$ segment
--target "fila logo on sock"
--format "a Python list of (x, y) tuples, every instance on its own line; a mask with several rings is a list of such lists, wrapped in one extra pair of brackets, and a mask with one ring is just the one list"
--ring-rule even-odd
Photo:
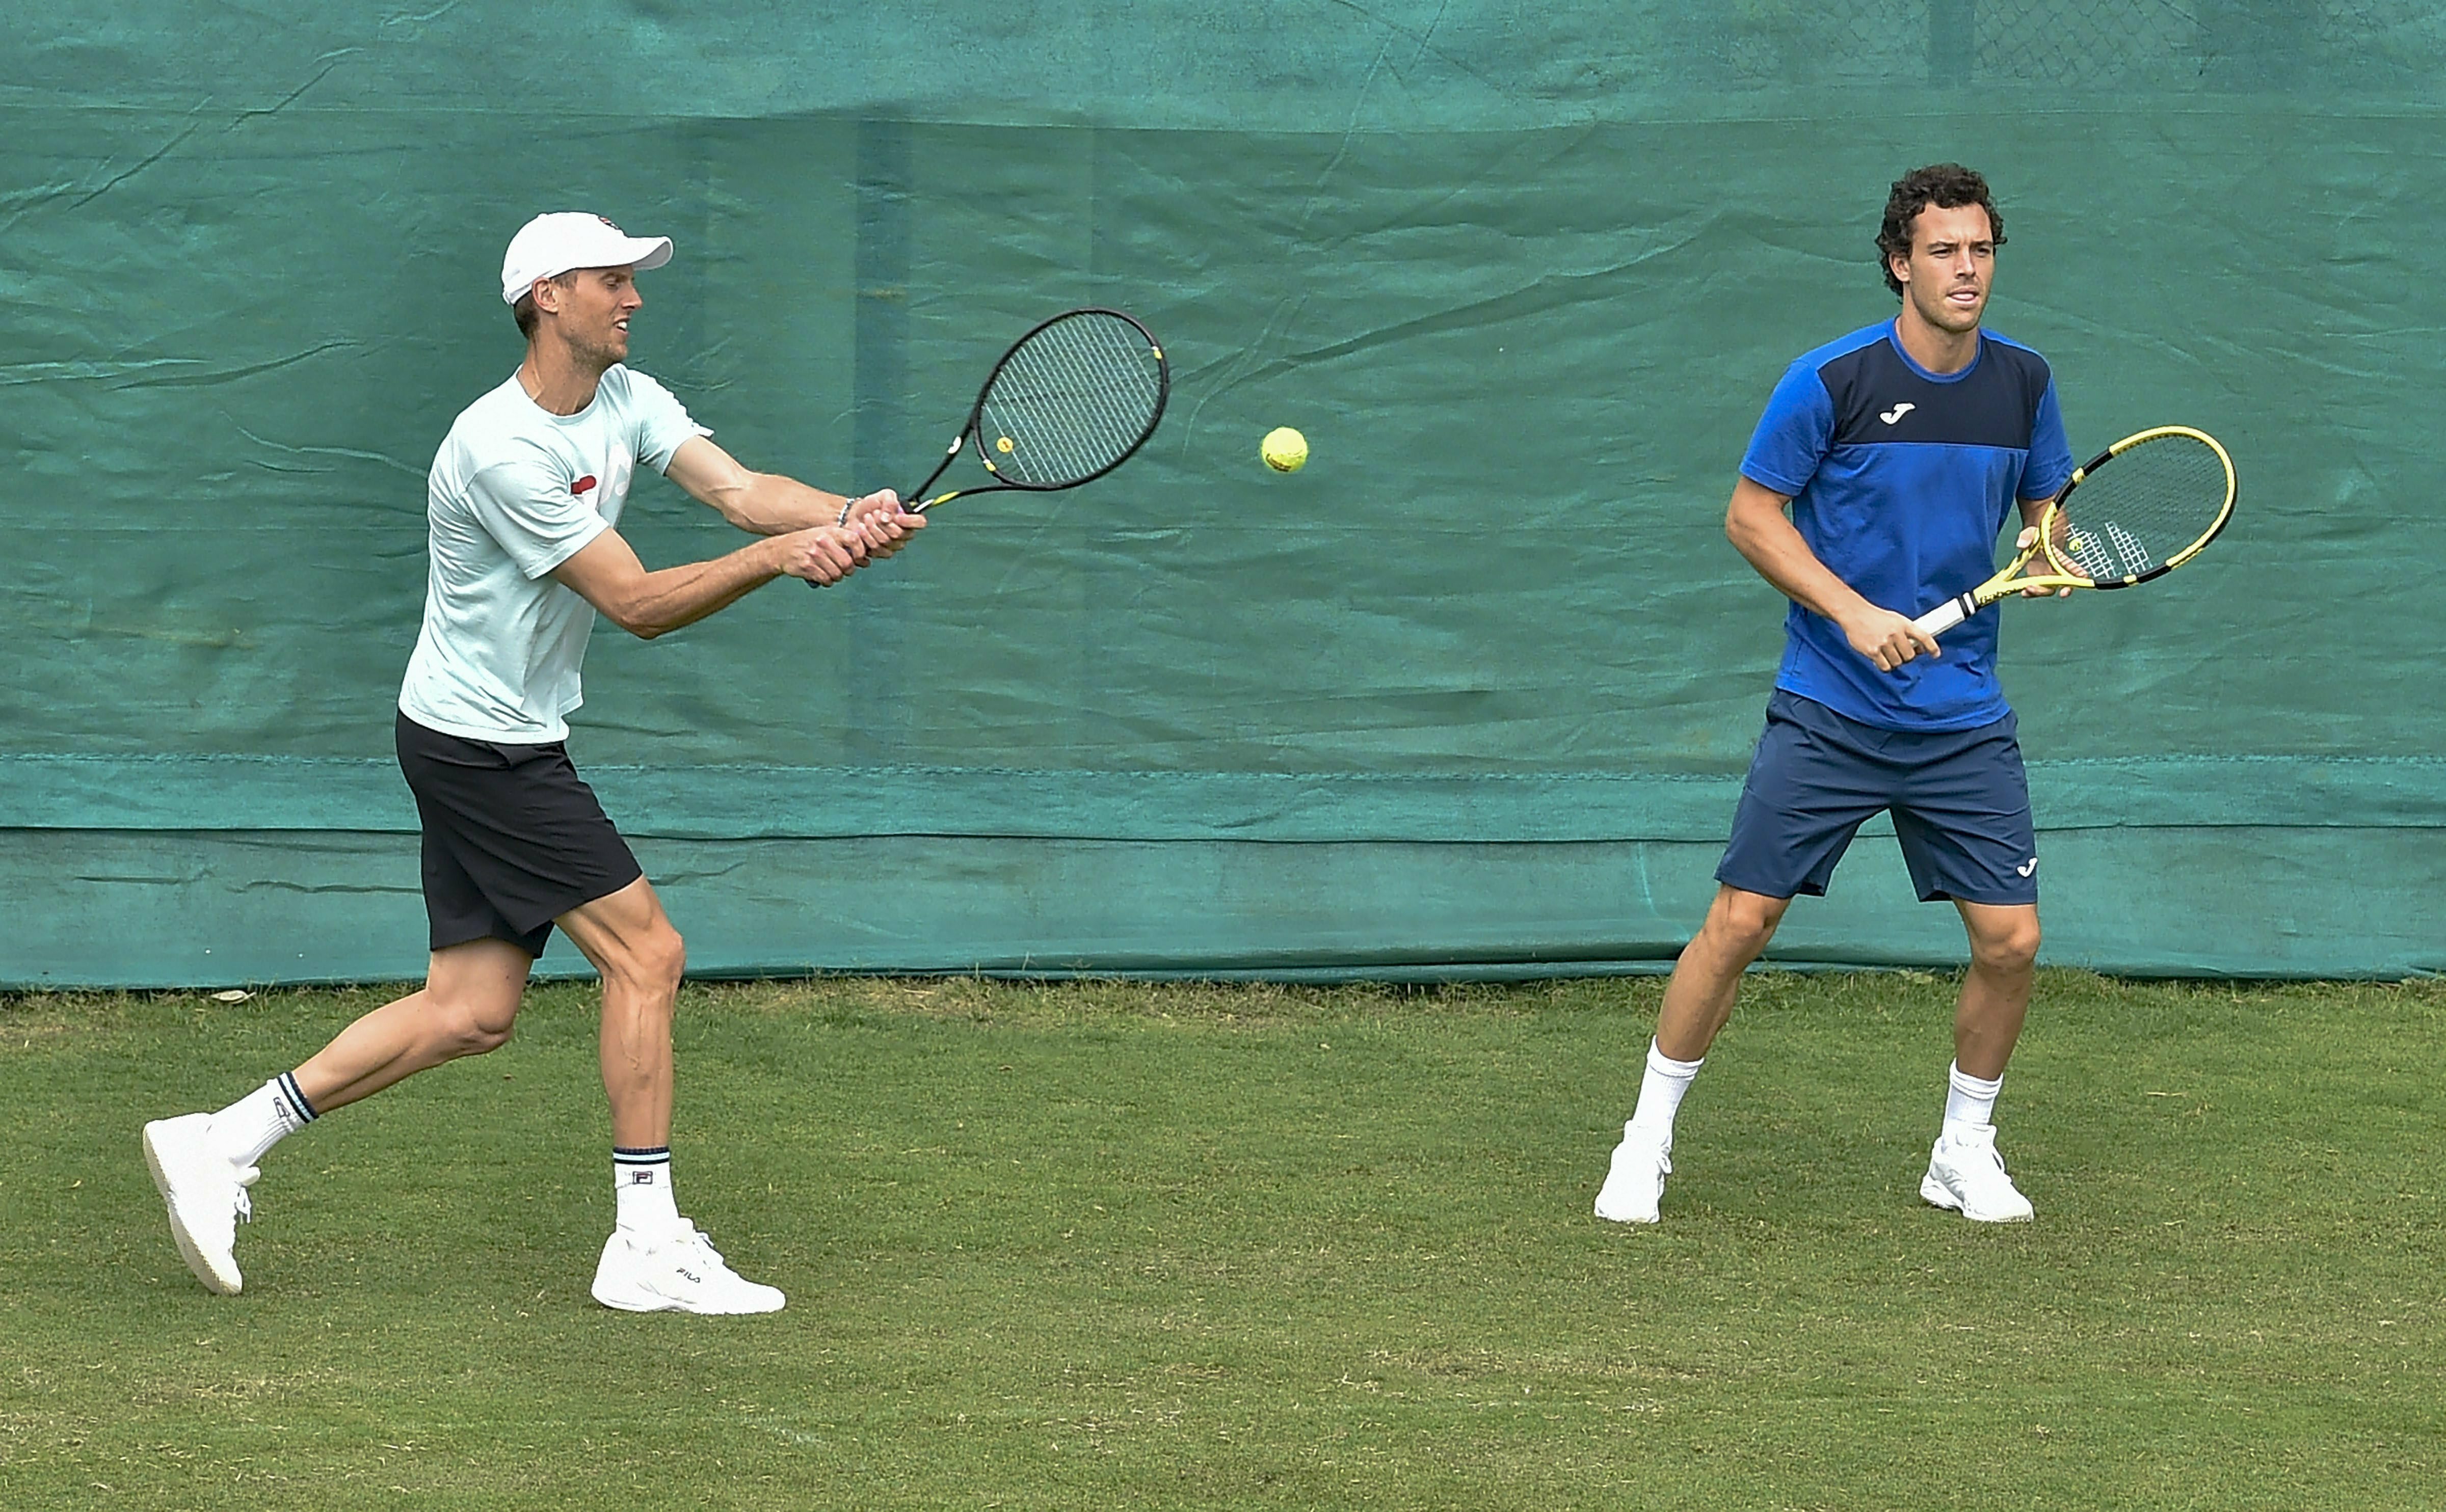
[(649, 1168), (640, 1168), (631, 1173), (630, 1185), (653, 1185), (655, 1180), (654, 1172)]
[(2037, 857), (2033, 857), (2028, 861), (2016, 868), (2017, 874), (2025, 878), (2033, 875), (2039, 863)]
[(1885, 423), (1891, 426), (1896, 423), (1906, 415), (1915, 409), (1915, 403), (1904, 401), (1886, 411), (1880, 412), (1879, 418)]

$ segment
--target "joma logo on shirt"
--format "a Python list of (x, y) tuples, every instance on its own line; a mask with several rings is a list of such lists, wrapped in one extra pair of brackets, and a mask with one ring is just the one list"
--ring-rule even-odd
[(574, 481), (571, 486), (573, 495), (581, 496), (588, 491), (597, 486), (597, 479), (592, 475), (587, 475)]

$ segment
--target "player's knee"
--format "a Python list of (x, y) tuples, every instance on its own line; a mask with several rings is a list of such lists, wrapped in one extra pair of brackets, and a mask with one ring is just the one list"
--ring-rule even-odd
[(686, 971), (686, 947), (682, 936), (667, 923), (661, 923), (628, 943), (615, 966), (637, 988), (663, 994), (676, 989)]
[(1714, 919), (1728, 944), (1755, 956), (1769, 943), (1790, 902), (1728, 888), (1719, 899)]
[(686, 966), (686, 948), (684, 939), (675, 929), (666, 926), (652, 944), (652, 967), (657, 980), (675, 989), (684, 977)]
[(1972, 941), (1974, 958), (1982, 967), (1991, 971), (2020, 973), (2033, 969), (2041, 943), (2041, 926), (2034, 917), (1983, 931)]
[(445, 1053), (453, 1058), (485, 1054), (500, 1048), (512, 1038), (513, 1017), (478, 1005), (461, 1004), (446, 1006), (433, 1026)]

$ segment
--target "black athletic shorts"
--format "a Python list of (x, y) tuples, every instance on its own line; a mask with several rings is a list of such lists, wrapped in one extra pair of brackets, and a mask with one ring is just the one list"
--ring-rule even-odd
[(576, 906), (620, 890), (642, 876), (642, 868), (570, 761), (564, 743), (524, 744), (468, 739), (430, 730), (401, 714), (395, 726), (399, 764), (420, 810), (423, 832), (423, 882), (432, 950), (486, 938), (502, 939), (539, 958), (555, 919)]

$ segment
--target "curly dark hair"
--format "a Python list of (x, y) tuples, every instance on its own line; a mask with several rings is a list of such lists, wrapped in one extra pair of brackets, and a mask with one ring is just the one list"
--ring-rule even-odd
[(1908, 258), (1911, 247), (1912, 226), (1918, 215), (1931, 204), (1948, 210), (1975, 204), (1986, 210), (1991, 227), (1993, 244), (2000, 247), (2006, 241), (2001, 214), (1993, 203), (1988, 185), (1981, 174), (1958, 163), (1945, 162), (1913, 169), (1892, 183), (1876, 241), (1880, 271), (1891, 292), (1899, 296), (1904, 287), (1891, 271), (1891, 260), (1897, 255)]

